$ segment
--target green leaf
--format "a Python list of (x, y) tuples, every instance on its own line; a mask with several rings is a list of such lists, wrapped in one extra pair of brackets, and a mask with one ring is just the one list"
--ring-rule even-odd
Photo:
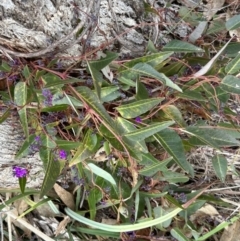
[[(137, 129), (134, 124), (120, 117), (119, 116), (116, 120), (116, 123), (121, 126), (122, 132), (124, 134), (137, 130)], [(136, 149), (142, 152), (147, 153), (148, 151), (148, 149), (146, 145), (145, 141), (141, 140), (143, 141), (138, 140), (136, 142), (135, 140), (132, 144)]]
[(136, 94), (135, 99), (138, 100), (147, 99), (149, 98), (149, 94), (147, 89), (143, 83), (142, 83), (138, 80), (137, 79), (136, 86)]
[(5, 61), (2, 61), (2, 63), (0, 67), (0, 70), (4, 72), (11, 72), (11, 68), (12, 69)]
[(24, 77), (25, 77), (26, 80), (28, 80), (31, 75), (31, 73), (28, 66), (26, 66), (28, 65), (24, 66), (24, 68), (22, 72)]
[[(158, 207), (153, 208), (154, 216), (157, 218), (163, 216), (169, 212), (165, 210), (160, 206), (156, 206)], [(157, 228), (163, 231), (165, 230), (163, 229), (169, 227), (170, 223), (171, 225), (172, 219), (170, 219), (166, 221), (161, 224), (156, 225)]]
[(122, 105), (116, 108), (121, 115), (125, 118), (134, 118), (150, 110), (161, 102), (164, 98), (150, 98), (152, 99), (136, 101), (129, 104)]
[(42, 80), (43, 80), (45, 84), (44, 88), (49, 88), (55, 86), (57, 86), (62, 87), (64, 84), (64, 80), (63, 80), (58, 76), (56, 74), (50, 73), (46, 73), (46, 74), (42, 76)]
[(234, 74), (238, 72), (239, 72), (240, 66), (240, 54), (238, 54), (234, 59), (229, 62), (225, 68), (226, 73), (229, 74)]
[(45, 107), (41, 109), (41, 112), (57, 112), (66, 110), (69, 106), (65, 104), (62, 104), (53, 106), (47, 107)]
[(107, 123), (112, 126), (114, 125), (114, 123), (112, 119), (105, 109), (103, 105), (102, 105), (100, 101), (97, 97), (96, 94), (87, 87), (83, 86), (82, 86), (78, 88), (78, 92), (81, 96), (82, 100), (87, 103), (88, 106), (92, 109)]
[[(152, 55), (147, 55), (142, 57), (136, 58), (126, 63), (122, 66), (128, 69), (134, 67), (136, 64), (141, 63), (146, 63), (154, 67), (158, 65), (168, 58), (174, 53), (172, 52), (159, 52), (161, 53), (150, 54)], [(121, 74), (122, 69), (120, 69), (119, 71)], [(123, 71), (125, 71), (124, 69)]]
[(97, 95), (100, 100), (101, 98), (101, 88), (103, 80), (102, 74), (99, 70), (95, 69), (87, 60), (87, 63), (90, 73), (92, 77), (95, 90)]
[(123, 77), (125, 76), (120, 76), (118, 80), (122, 83), (132, 87), (135, 87), (136, 86), (135, 82), (128, 78)]
[(101, 101), (104, 102), (110, 102), (120, 97), (121, 95), (122, 94), (118, 91), (119, 89), (119, 87), (117, 86), (107, 86), (109, 87), (105, 87), (101, 88)]
[(165, 215), (155, 219), (151, 220), (144, 221), (140, 223), (133, 224), (127, 225), (111, 225), (105, 224), (88, 219), (80, 215), (68, 208), (65, 208), (65, 212), (73, 219), (92, 227), (95, 228), (112, 232), (125, 232), (138, 230), (154, 226), (155, 225), (162, 223), (174, 217), (182, 210), (181, 208), (177, 208)]
[(172, 82), (172, 80), (168, 78), (168, 77), (161, 73), (160, 73), (156, 70), (150, 65), (145, 63), (139, 63), (134, 66), (134, 67), (129, 70), (132, 71), (132, 72), (141, 76), (147, 76), (158, 80), (167, 86), (172, 88), (180, 92), (182, 92), (181, 88), (176, 85), (176, 84)]
[(91, 188), (91, 189), (89, 193), (88, 198), (89, 199), (87, 199), (89, 207), (90, 219), (94, 220), (96, 215), (97, 210), (96, 207), (97, 202), (100, 201), (101, 197), (101, 194), (99, 189), (95, 187)]
[(226, 27), (228, 31), (236, 29), (239, 27), (240, 27), (240, 15), (236, 15), (230, 18), (230, 19), (226, 21)]
[(179, 228), (172, 228), (170, 232), (173, 237), (179, 241), (190, 241), (182, 232)]
[(34, 135), (30, 135), (28, 139), (26, 139), (21, 147), (15, 156), (15, 159), (17, 159), (27, 155), (29, 153), (28, 149), (31, 144), (33, 143), (36, 136)]
[(203, 97), (201, 93), (200, 94), (198, 90), (184, 90), (183, 93), (178, 93), (177, 96), (183, 99), (191, 100), (195, 100), (200, 101), (207, 102), (207, 99)]
[(167, 181), (169, 183), (184, 183), (190, 180), (189, 179), (189, 178), (182, 173), (175, 172), (169, 171), (164, 171), (163, 174), (164, 178), (161, 177), (160, 180), (163, 181)]
[(191, 44), (190, 43), (178, 40), (172, 40), (163, 47), (163, 51), (169, 51), (180, 52), (191, 53), (200, 52), (204, 52), (204, 50)]
[(26, 177), (21, 177), (23, 178), (18, 178), (19, 182), (20, 189), (22, 194), (24, 193), (26, 184)]
[(237, 139), (240, 139), (240, 126), (238, 125), (233, 124), (224, 122), (219, 122), (218, 124), (219, 128), (221, 128), (227, 130), (230, 135)]
[(215, 155), (212, 160), (213, 167), (217, 176), (221, 181), (223, 184), (225, 181), (226, 176), (227, 172), (228, 167), (227, 169), (227, 167), (228, 163), (226, 158), (222, 155)]
[(0, 117), (0, 124), (4, 122), (10, 115), (11, 111), (10, 113), (11, 108), (8, 108)]
[(47, 148), (52, 149), (56, 147), (56, 143), (52, 138), (47, 135), (43, 135), (45, 136), (41, 136), (42, 146), (46, 147)]
[(21, 124), (23, 128), (24, 133), (28, 139), (29, 133), (28, 127), (27, 112), (26, 108), (27, 100), (27, 86), (25, 82), (18, 82), (15, 87), (14, 90), (14, 101), (19, 108), (18, 113), (20, 118)]
[(94, 69), (99, 71), (108, 65), (115, 59), (118, 57), (118, 54), (114, 52), (107, 51), (106, 53), (106, 57), (96, 60), (93, 60), (88, 62), (92, 69), (93, 67)]
[(163, 130), (154, 136), (157, 141), (173, 158), (176, 163), (185, 171), (187, 172), (192, 176), (194, 176), (194, 172), (193, 168), (190, 163), (186, 160), (186, 156), (185, 156), (183, 144), (181, 139), (177, 133), (173, 130), (169, 129), (164, 129), (166, 130)]
[(91, 151), (93, 151), (96, 146), (98, 142), (98, 140), (96, 134), (93, 134), (92, 130), (90, 128), (85, 135), (83, 142), (84, 146), (88, 148)]
[(55, 142), (59, 149), (63, 149), (67, 151), (70, 151), (79, 147), (80, 143), (81, 142), (76, 142), (65, 140), (55, 140)]
[(94, 153), (87, 148), (87, 147), (82, 144), (80, 144), (77, 150), (77, 151), (72, 159), (69, 163), (69, 166), (72, 166), (85, 160), (91, 156)]
[(202, 141), (204, 143), (208, 145), (218, 149), (222, 146), (239, 146), (240, 144), (240, 142), (235, 139), (232, 135), (228, 133), (228, 130), (225, 130), (217, 127), (209, 126), (191, 126), (186, 128), (187, 133), (188, 133), (194, 136), (198, 139)]
[(158, 53), (158, 49), (156, 49), (153, 42), (149, 39), (148, 42), (146, 49), (148, 51), (152, 53)]
[(51, 155), (52, 150), (50, 149), (44, 148), (40, 148), (39, 153), (40, 158), (43, 163), (44, 170), (46, 171), (48, 164), (48, 160), (50, 160), (52, 153)]
[[(45, 74), (44, 78), (47, 82), (45, 86), (43, 87), (48, 88), (55, 87), (60, 88), (64, 85), (66, 84), (77, 83), (82, 83), (86, 81), (86, 80), (76, 78), (72, 78), (66, 79), (64, 80), (55, 75), (47, 76)], [(57, 77), (54, 77), (55, 76)]]
[(60, 174), (65, 164), (65, 162), (64, 161), (54, 160), (53, 156), (51, 155), (48, 157), (51, 159), (47, 160), (47, 166), (45, 176), (42, 185), (40, 193), (40, 198), (41, 198), (45, 195), (46, 195), (48, 191), (52, 188)]
[(172, 121), (164, 121), (166, 122), (156, 123), (155, 123), (137, 130), (130, 132), (126, 134), (125, 133), (125, 137), (127, 137), (131, 139), (132, 140), (136, 141), (140, 141), (145, 139), (150, 136), (151, 136), (164, 129), (165, 129), (176, 122)]
[[(139, 174), (143, 175), (144, 176), (152, 177), (155, 174), (160, 171), (161, 172), (163, 172), (167, 170), (166, 166), (172, 159), (172, 157), (171, 157), (169, 158), (168, 158), (162, 161), (158, 161), (157, 159), (158, 162), (143, 168), (144, 169), (139, 170)], [(141, 162), (139, 163), (142, 164), (147, 160), (145, 160)]]
[(236, 77), (231, 75), (228, 75), (224, 77), (220, 85), (220, 88), (230, 93), (240, 94), (240, 82), (239, 78)]
[(112, 184), (116, 186), (117, 185), (113, 177), (107, 172), (101, 168), (92, 163), (88, 163), (87, 165), (86, 163), (86, 166), (90, 171), (96, 175), (101, 177), (106, 180)]
[(181, 127), (185, 127), (186, 125), (185, 121), (184, 120), (181, 112), (176, 106), (172, 105), (167, 105), (167, 106), (162, 109), (162, 110), (167, 117), (177, 122), (177, 124), (181, 126)]
[[(53, 111), (58, 109), (57, 108), (59, 107), (63, 109), (68, 107), (66, 105), (70, 106), (74, 105), (74, 107), (81, 107), (83, 106), (82, 102), (73, 97), (68, 95), (65, 93), (57, 92), (59, 93), (57, 93), (53, 95), (52, 104), (54, 107), (58, 107), (56, 108), (53, 108)], [(47, 108), (52, 108), (50, 107), (47, 107), (43, 109), (47, 110), (45, 109)]]

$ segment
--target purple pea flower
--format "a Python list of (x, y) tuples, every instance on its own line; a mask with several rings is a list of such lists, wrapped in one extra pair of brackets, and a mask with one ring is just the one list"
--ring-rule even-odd
[(45, 98), (44, 103), (46, 106), (51, 106), (52, 104), (53, 95), (52, 94), (50, 90), (48, 89), (43, 89), (42, 92), (42, 94), (44, 97)]
[(13, 169), (13, 175), (14, 177), (21, 178), (26, 177), (26, 176), (28, 173), (27, 169), (17, 166), (15, 166), (11, 169)]
[(137, 123), (141, 123), (142, 121), (142, 120), (139, 116), (135, 118), (135, 120)]
[(59, 150), (59, 158), (62, 159), (66, 159), (67, 157), (67, 152), (64, 150)]

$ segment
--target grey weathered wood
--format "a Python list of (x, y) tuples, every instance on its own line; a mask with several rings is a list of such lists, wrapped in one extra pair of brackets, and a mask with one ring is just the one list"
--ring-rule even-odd
[[(28, 156), (24, 158), (14, 159), (16, 154), (22, 144), (24, 140), (24, 135), (20, 124), (17, 116), (10, 117), (4, 122), (0, 126), (0, 188), (18, 188), (18, 179), (13, 176), (12, 167), (15, 165), (21, 166), (29, 169), (29, 175), (27, 179), (27, 187), (32, 188), (36, 188), (40, 189), (41, 187), (44, 175), (42, 163), (37, 152), (34, 156)], [(0, 111), (0, 115), (2, 114)]]
[[(139, 54), (139, 51), (143, 51), (146, 44), (145, 38), (141, 32), (132, 28), (137, 25), (136, 19), (142, 17), (143, 11), (143, 1), (129, 0), (77, 0), (26, 0), (22, 1), (14, 0), (2, 0), (0, 3), (0, 49), (4, 55), (27, 57), (41, 57), (42, 55), (59, 52), (59, 56), (81, 56), (84, 47), (93, 49), (102, 46), (111, 50), (114, 46), (114, 40), (115, 36), (125, 32), (125, 34), (118, 37), (118, 39), (122, 44), (120, 52)], [(74, 31), (79, 24), (84, 22), (83, 36), (79, 36)], [(92, 3), (92, 8), (88, 8)], [(74, 1), (77, 5), (73, 4)]]

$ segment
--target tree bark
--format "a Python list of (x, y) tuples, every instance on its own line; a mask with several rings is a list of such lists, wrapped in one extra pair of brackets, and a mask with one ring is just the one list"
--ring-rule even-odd
[[(15, 156), (23, 142), (25, 138), (20, 124), (18, 119), (18, 115), (14, 114), (1, 124), (0, 125), (0, 186), (0, 190), (5, 189), (19, 188), (18, 179), (19, 178), (13, 177), (12, 167), (16, 165), (21, 166), (28, 169), (29, 173), (27, 180), (27, 188), (35, 188), (40, 189), (44, 176), (44, 174), (42, 162), (39, 157), (38, 153), (32, 156), (28, 156), (24, 158), (16, 159)], [(0, 115), (2, 114), (0, 110)]]
[(144, 11), (143, 1), (135, 0), (84, 0), (80, 1), (64, 0), (26, 0), (22, 1), (16, 0), (2, 0), (0, 3), (0, 49), (3, 54), (11, 57), (39, 58), (46, 55), (53, 55), (59, 53), (58, 57), (79, 57), (90, 49), (95, 49), (99, 47), (110, 49), (114, 49), (116, 42), (120, 43), (120, 54), (129, 53), (132, 55), (140, 55), (139, 51), (143, 52), (146, 44), (142, 26), (135, 28)]

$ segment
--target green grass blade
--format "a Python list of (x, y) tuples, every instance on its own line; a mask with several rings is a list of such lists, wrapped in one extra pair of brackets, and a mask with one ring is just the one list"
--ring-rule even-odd
[(162, 223), (166, 221), (171, 218), (175, 217), (178, 213), (182, 211), (182, 209), (181, 208), (177, 208), (165, 215), (161, 217), (143, 222), (135, 224), (123, 225), (110, 225), (97, 222), (84, 217), (80, 215), (68, 208), (65, 208), (65, 211), (67, 215), (68, 215), (75, 220), (76, 220), (89, 226), (99, 229), (112, 232), (126, 232), (138, 230), (154, 226), (160, 223)]

